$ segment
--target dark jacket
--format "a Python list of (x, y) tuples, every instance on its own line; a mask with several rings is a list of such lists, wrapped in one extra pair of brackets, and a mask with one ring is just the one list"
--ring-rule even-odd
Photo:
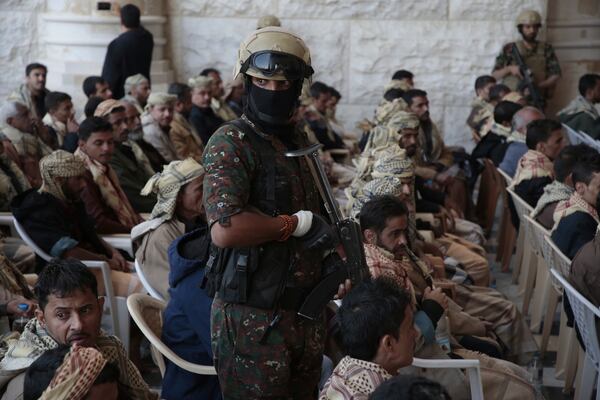
[(189, 118), (190, 122), (196, 130), (202, 142), (205, 146), (212, 135), (224, 121), (220, 117), (216, 115), (210, 107), (206, 108), (200, 108), (194, 105), (191, 110)]
[(579, 250), (587, 243), (594, 239), (598, 224), (590, 214), (582, 211), (577, 211), (561, 219), (558, 225), (552, 234), (552, 239), (556, 245), (569, 259), (573, 259)]
[(139, 193), (143, 188), (150, 177), (145, 171), (137, 162), (131, 148), (122, 144), (116, 144), (114, 152), (109, 163), (118, 177), (121, 187), (135, 211), (139, 213), (150, 213), (156, 203), (156, 197), (154, 192), (147, 196), (143, 196)]
[(34, 242), (44, 251), (54, 257), (61, 257), (65, 251), (77, 246), (93, 252), (109, 256), (95, 230), (94, 220), (88, 215), (82, 202), (64, 203), (49, 193), (39, 193), (37, 189), (31, 189), (14, 198), (11, 204), (11, 211)]
[(471, 154), (471, 159), (480, 159), (487, 158), (491, 159), (495, 166), (498, 166), (504, 158), (508, 146), (507, 139), (504, 137), (491, 132), (490, 132), (482, 138), (476, 145)]
[(539, 178), (535, 178), (524, 180), (514, 187), (514, 192), (531, 206), (535, 208), (540, 198), (544, 192), (544, 187), (552, 182), (552, 178), (548, 177), (541, 177)]
[(150, 68), (154, 43), (152, 34), (142, 27), (125, 32), (111, 42), (108, 47), (102, 71), (102, 78), (106, 80), (110, 87), (115, 99), (120, 99), (125, 95), (124, 90), (124, 84), (126, 79), (130, 76), (140, 73), (150, 80)]
[[(170, 300), (164, 314), (164, 320), (162, 338), (168, 347), (185, 360), (199, 364), (212, 365), (212, 358), (210, 328), (210, 317), (212, 298), (208, 297), (200, 286), (204, 277), (204, 266), (208, 257), (208, 248), (210, 244), (208, 229), (206, 226), (191, 232), (174, 241), (168, 249), (170, 266), (169, 281)], [(162, 398), (167, 400), (182, 399), (222, 399), (217, 376), (201, 376), (185, 371), (166, 360), (166, 369), (162, 386)]]

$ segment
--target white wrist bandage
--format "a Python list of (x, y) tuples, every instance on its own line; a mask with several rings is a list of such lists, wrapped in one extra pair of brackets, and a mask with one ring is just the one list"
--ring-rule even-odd
[(305, 235), (310, 229), (312, 224), (313, 214), (311, 211), (300, 210), (294, 214), (298, 219), (298, 223), (296, 228), (292, 234), (292, 236), (296, 237), (300, 237)]

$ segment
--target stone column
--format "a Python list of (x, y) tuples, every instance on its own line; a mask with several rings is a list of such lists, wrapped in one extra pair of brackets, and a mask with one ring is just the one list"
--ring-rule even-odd
[[(46, 0), (46, 12), (41, 15), (40, 44), (49, 70), (47, 86), (50, 90), (62, 91), (71, 94), (79, 117), (87, 100), (82, 89), (82, 82), (88, 75), (100, 75), (108, 43), (120, 34), (120, 20), (115, 9), (119, 2), (110, 2), (112, 10), (98, 10), (98, 2), (86, 0)], [(127, 1), (136, 4), (142, 12), (142, 25), (153, 34), (155, 43), (151, 68), (152, 89), (156, 91), (166, 91), (168, 85), (173, 79), (173, 73), (166, 55), (167, 42), (165, 35), (167, 19), (164, 15), (163, 1)]]

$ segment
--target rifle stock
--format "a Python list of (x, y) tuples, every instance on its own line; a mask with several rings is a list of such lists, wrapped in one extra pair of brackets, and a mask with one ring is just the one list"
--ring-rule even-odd
[(308, 163), (315, 182), (324, 202), (346, 256), (346, 260), (340, 260), (338, 268), (326, 275), (307, 297), (299, 310), (298, 314), (309, 319), (313, 320), (319, 317), (326, 304), (331, 301), (338, 290), (339, 285), (349, 278), (355, 286), (370, 276), (365, 257), (361, 231), (358, 223), (349, 218), (343, 218), (328, 181), (318, 155), (318, 151), (323, 145), (316, 144), (304, 149), (286, 153), (287, 157), (306, 157)]

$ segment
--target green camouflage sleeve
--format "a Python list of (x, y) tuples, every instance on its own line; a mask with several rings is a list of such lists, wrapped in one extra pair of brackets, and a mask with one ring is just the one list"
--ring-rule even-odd
[(561, 75), (561, 70), (558, 59), (553, 48), (550, 44), (546, 43), (544, 51), (544, 55), (546, 59), (546, 77), (549, 77), (553, 75)]
[(248, 142), (244, 140), (244, 133), (236, 130), (230, 126), (225, 126), (213, 134), (207, 144), (203, 158), (203, 164), (205, 169), (203, 202), (209, 226), (218, 221), (222, 221), (231, 216), (241, 212), (247, 203), (250, 191), (250, 185), (255, 167), (254, 156)]
[(503, 47), (501, 51), (496, 58), (494, 67), (492, 72), (503, 68), (509, 65), (514, 64), (511, 53), (511, 48), (512, 44), (510, 43)]

